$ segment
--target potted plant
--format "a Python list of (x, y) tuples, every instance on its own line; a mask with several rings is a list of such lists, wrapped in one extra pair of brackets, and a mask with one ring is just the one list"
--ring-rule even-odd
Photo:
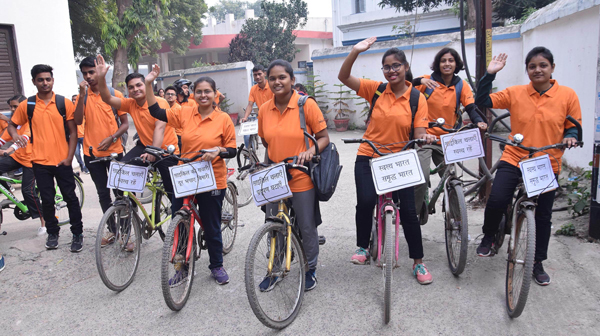
[(307, 76), (308, 78), (307, 83), (307, 87), (306, 85), (308, 95), (314, 97), (324, 117), (326, 124), (328, 121), (328, 109), (329, 107), (326, 100), (327, 98), (327, 92), (324, 88), (326, 83), (317, 79), (318, 75), (313, 75), (311, 71)]
[(350, 97), (349, 95), (353, 90), (344, 90), (345, 84), (333, 84), (339, 88), (339, 91), (331, 92), (335, 95), (333, 98), (329, 98), (333, 101), (333, 108), (329, 111), (333, 111), (335, 114), (334, 121), (337, 132), (343, 132), (347, 130), (350, 118), (348, 114), (356, 112), (348, 108), (349, 106), (348, 101), (355, 99), (355, 97)]
[(227, 97), (225, 93), (222, 93), (224, 97), (219, 103), (219, 108), (224, 112), (228, 113), (234, 125), (237, 125), (238, 120), (240, 115), (236, 112), (231, 112), (231, 106), (233, 105)]

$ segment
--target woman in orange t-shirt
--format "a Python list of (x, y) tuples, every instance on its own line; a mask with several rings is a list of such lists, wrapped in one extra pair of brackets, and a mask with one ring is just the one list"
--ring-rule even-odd
[[(511, 110), (511, 137), (518, 133), (524, 136), (522, 145), (528, 147), (541, 147), (561, 142), (567, 144), (568, 149), (575, 146), (577, 131), (574, 125), (565, 119), (568, 114), (581, 123), (581, 111), (577, 94), (570, 88), (560, 85), (551, 77), (555, 67), (552, 53), (544, 47), (536, 47), (527, 54), (525, 65), (530, 81), (528, 85), (511, 86), (499, 92), (490, 94), (495, 76), (506, 64), (507, 55), (503, 54), (493, 58), (488, 67), (487, 72), (479, 81), (476, 100), (478, 106)], [(519, 161), (528, 157), (528, 152), (511, 146), (506, 146), (496, 173), (491, 192), (486, 205), (483, 229), (484, 236), (477, 250), (477, 254), (482, 257), (490, 256), (494, 245), (494, 236), (511, 200), (521, 177)], [(554, 190), (542, 194), (538, 197), (535, 214), (536, 232), (536, 243), (533, 274), (536, 283), (543, 286), (550, 284), (550, 278), (543, 268), (542, 261), (546, 259), (551, 230), (552, 208), (555, 194)], [(563, 150), (549, 150), (554, 173), (559, 174)]]
[[(414, 119), (414, 138), (421, 138), (430, 142), (435, 140), (435, 136), (427, 134), (427, 104), (424, 96), (419, 94), (418, 108), (413, 120), (409, 99), (413, 86), (407, 79), (410, 75), (409, 65), (403, 51), (392, 47), (383, 54), (382, 63), (383, 74), (388, 83), (385, 90), (381, 94), (372, 110), (371, 118), (363, 138), (386, 146), (385, 150), (391, 152), (399, 152), (409, 138), (411, 133), (411, 125)], [(364, 142), (359, 148), (354, 170), (357, 199), (356, 213), (355, 217), (357, 233), (357, 249), (351, 259), (354, 264), (364, 265), (371, 259), (368, 248), (372, 228), (373, 210), (378, 202), (369, 160), (377, 154)], [(428, 284), (432, 282), (432, 277), (423, 263), (423, 251), (421, 231), (414, 204), (414, 188), (410, 187), (394, 192), (394, 197), (400, 201), (400, 215), (404, 233), (409, 249), (409, 257), (414, 260), (413, 273), (420, 284)], [(371, 37), (355, 45), (345, 60), (339, 72), (338, 79), (364, 99), (371, 101), (381, 82), (365, 79), (360, 79), (351, 75), (352, 66), (360, 53), (369, 49), (377, 38)]]

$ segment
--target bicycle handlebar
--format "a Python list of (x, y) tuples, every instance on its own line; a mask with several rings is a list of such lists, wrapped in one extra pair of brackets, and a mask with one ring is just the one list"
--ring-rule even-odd
[[(378, 149), (373, 143), (372, 141), (365, 139), (359, 138), (361, 139), (352, 139), (342, 138), (343, 143), (366, 143), (370, 145), (371, 147), (378, 155), (383, 156), (388, 155), (394, 153), (381, 153)], [(412, 139), (414, 140), (407, 141), (405, 146), (400, 150), (403, 151), (408, 148), (413, 146), (415, 144), (421, 144), (426, 142), (426, 140), (422, 139)]]
[(439, 121), (435, 122), (429, 122), (429, 128), (435, 128), (435, 127), (439, 128), (448, 133), (456, 133), (466, 129), (472, 129), (477, 128), (477, 125), (473, 124), (468, 124), (463, 127), (458, 129), (452, 128), (446, 128), (444, 123), (440, 123)]

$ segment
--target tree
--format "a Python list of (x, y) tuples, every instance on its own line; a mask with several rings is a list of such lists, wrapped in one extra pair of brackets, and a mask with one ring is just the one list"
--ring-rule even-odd
[(278, 2), (262, 0), (261, 5), (262, 13), (260, 17), (253, 19), (248, 19), (242, 27), (240, 33), (230, 42), (229, 57), (230, 62), (248, 61), (249, 60), (256, 64), (268, 65), (272, 60), (281, 59), (291, 62), (297, 52), (294, 42), (296, 37), (293, 33), (294, 30), (304, 27), (308, 13), (306, 3), (301, 0), (286, 0)]
[(551, 3), (555, 2), (555, 0), (511, 0), (510, 5), (499, 1), (493, 1), (493, 8), (494, 12), (499, 19), (511, 19), (518, 20), (522, 19), (530, 14), (532, 9), (538, 9), (543, 7)]
[(223, 0), (219, 0), (218, 4), (209, 8), (209, 12), (212, 16), (216, 18), (219, 23), (225, 20), (225, 14), (233, 14), (236, 19), (244, 18), (245, 14), (245, 9), (254, 9), (255, 16), (259, 16), (262, 14), (261, 5), (260, 1), (251, 2), (249, 1)]
[[(76, 61), (80, 61), (88, 55), (96, 55), (104, 50), (104, 42), (101, 36), (101, 24), (97, 24), (104, 22), (104, 14), (103, 10), (104, 4), (102, 0), (68, 0), (70, 19), (71, 17), (72, 38)], [(110, 57), (105, 57), (107, 61), (112, 61)]]

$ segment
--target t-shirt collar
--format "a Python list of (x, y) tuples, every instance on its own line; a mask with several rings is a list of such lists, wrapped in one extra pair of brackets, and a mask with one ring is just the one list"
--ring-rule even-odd
[[(292, 89), (292, 95), (288, 103), (286, 110), (296, 108), (298, 105), (298, 100), (300, 96), (299, 95), (296, 91)], [(274, 97), (271, 101), (271, 109), (279, 112), (279, 111), (275, 103), (275, 99)]]
[[(550, 79), (550, 83), (553, 86), (541, 95), (546, 95), (552, 98), (558, 89), (558, 82), (554, 79)], [(533, 86), (532, 82), (530, 82), (527, 88), (528, 93), (530, 96), (534, 94), (540, 95), (540, 94)]]
[[(53, 92), (52, 91), (52, 96), (50, 102), (51, 103), (57, 104), (56, 103), (56, 94)], [(39, 96), (40, 95), (36, 94), (36, 103), (39, 102), (43, 102), (43, 100), (39, 98)]]
[[(406, 91), (400, 98), (404, 98), (407, 100), (411, 99), (410, 98), (410, 94), (412, 89), (412, 85), (411, 82), (405, 80), (405, 84), (406, 84), (408, 88)], [(390, 86), (389, 84), (389, 82), (384, 91), (384, 93), (392, 94), (394, 97), (395, 100), (395, 95), (391, 88), (391, 84)]]

